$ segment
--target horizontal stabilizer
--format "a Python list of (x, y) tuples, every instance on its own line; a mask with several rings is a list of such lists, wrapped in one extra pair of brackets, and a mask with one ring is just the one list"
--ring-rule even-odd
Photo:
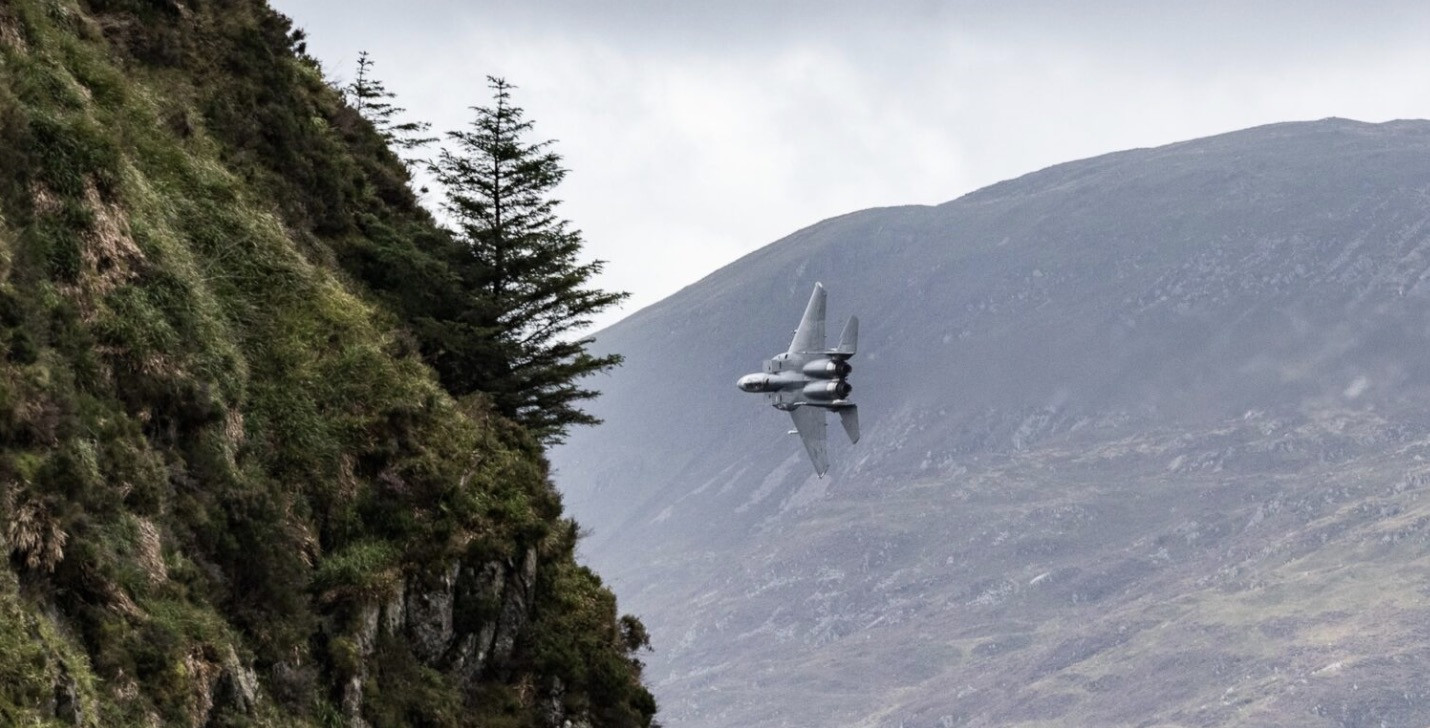
[(857, 317), (851, 316), (845, 326), (841, 335), (839, 345), (835, 352), (841, 354), (852, 356), (856, 353), (859, 323)]
[(844, 408), (838, 409), (842, 424), (852, 444), (857, 443), (860, 436), (857, 406), (851, 404)]
[(825, 413), (820, 408), (806, 407), (799, 407), (789, 411), (796, 429), (802, 440), (817, 475), (822, 478), (829, 468), (827, 449)]

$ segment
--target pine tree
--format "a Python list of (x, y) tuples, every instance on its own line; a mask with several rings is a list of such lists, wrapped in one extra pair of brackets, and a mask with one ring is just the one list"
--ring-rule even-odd
[(388, 145), (392, 149), (409, 164), (426, 162), (423, 160), (409, 160), (406, 155), (437, 140), (436, 137), (424, 136), (430, 129), (430, 122), (398, 122), (397, 118), (407, 110), (389, 102), (396, 95), (387, 90), (380, 80), (373, 77), (372, 72), (373, 63), (366, 51), (360, 51), (358, 59), (356, 76), (353, 82), (342, 89), (351, 106), (373, 126)]
[(620, 355), (592, 356), (586, 349), (593, 339), (576, 337), (593, 315), (621, 301), (629, 294), (588, 288), (589, 281), (603, 269), (603, 261), (580, 262), (582, 234), (555, 213), (559, 202), (550, 195), (567, 174), (549, 140), (532, 143), (525, 140), (533, 125), (510, 99), (511, 86), (501, 78), (488, 77), (495, 105), (473, 108), (475, 116), (468, 129), (447, 134), (456, 150), (442, 150), (435, 171), (446, 192), (445, 208), (457, 225), (456, 236), (466, 246), (467, 258), (458, 268), (473, 301), (474, 329), (489, 336), (490, 349), (472, 352), (471, 366), (455, 375), (468, 381), (443, 381), (452, 390), (476, 389), (487, 393), (501, 412), (527, 426), (545, 442), (560, 442), (572, 424), (596, 424), (598, 420), (576, 406), (598, 394), (577, 384), (580, 379), (620, 364)]

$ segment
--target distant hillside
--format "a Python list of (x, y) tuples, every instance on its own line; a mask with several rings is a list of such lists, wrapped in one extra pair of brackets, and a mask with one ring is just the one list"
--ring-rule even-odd
[(0, 533), (7, 562), (0, 570), (0, 724), (8, 726), (644, 726), (655, 709), (634, 654), (645, 638), (638, 620), (619, 618), (613, 595), (572, 558), (577, 526), (563, 516), (542, 450), (531, 435), (492, 413), (479, 397), (449, 397), (422, 356), (420, 323), (439, 322), (447, 237), (414, 202), (405, 168), (304, 54), (302, 35), (261, 0), (5, 0), (0, 3)]
[[(1430, 123), (1331, 120), (1282, 124), (1058, 165), (937, 206), (873, 209), (823, 221), (755, 252), (599, 334), (599, 344), (628, 357), (593, 410), (608, 426), (576, 435), (553, 455), (558, 484), (590, 535), (582, 549), (653, 629), (651, 673), (669, 720), (686, 726), (869, 725), (1421, 725), (1430, 720), (1427, 572), (1430, 559), (1430, 287)], [(858, 446), (832, 441), (832, 477), (815, 480), (783, 414), (734, 389), (734, 379), (785, 346), (814, 280), (828, 287), (831, 320), (858, 313), (864, 328), (852, 379), (865, 430)]]

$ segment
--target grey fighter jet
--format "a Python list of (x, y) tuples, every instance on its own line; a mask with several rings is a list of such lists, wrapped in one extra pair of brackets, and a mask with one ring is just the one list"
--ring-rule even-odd
[(825, 342), (826, 293), (821, 283), (817, 283), (788, 351), (765, 361), (763, 372), (745, 375), (737, 381), (738, 388), (746, 392), (764, 393), (775, 408), (789, 412), (817, 473), (821, 478), (829, 468), (827, 449), (825, 410), (837, 411), (851, 443), (859, 440), (858, 412), (856, 405), (848, 400), (852, 388), (847, 379), (851, 371), (848, 361), (856, 352), (858, 325), (857, 317), (851, 317), (844, 328), (838, 348), (826, 349)]

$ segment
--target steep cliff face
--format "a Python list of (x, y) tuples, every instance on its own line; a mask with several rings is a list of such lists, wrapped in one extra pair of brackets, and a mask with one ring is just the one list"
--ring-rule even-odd
[(439, 269), (445, 237), (413, 200), (402, 166), (325, 82), (285, 20), (260, 1), (12, 0), (0, 5), (0, 525), (9, 567), (0, 571), (0, 723), (51, 725), (486, 725), (648, 725), (655, 706), (639, 682), (640, 624), (618, 618), (614, 599), (594, 574), (572, 562), (576, 526), (563, 518), (539, 445), (474, 399), (455, 401), (438, 385), (403, 327), (423, 297), (400, 274)]

